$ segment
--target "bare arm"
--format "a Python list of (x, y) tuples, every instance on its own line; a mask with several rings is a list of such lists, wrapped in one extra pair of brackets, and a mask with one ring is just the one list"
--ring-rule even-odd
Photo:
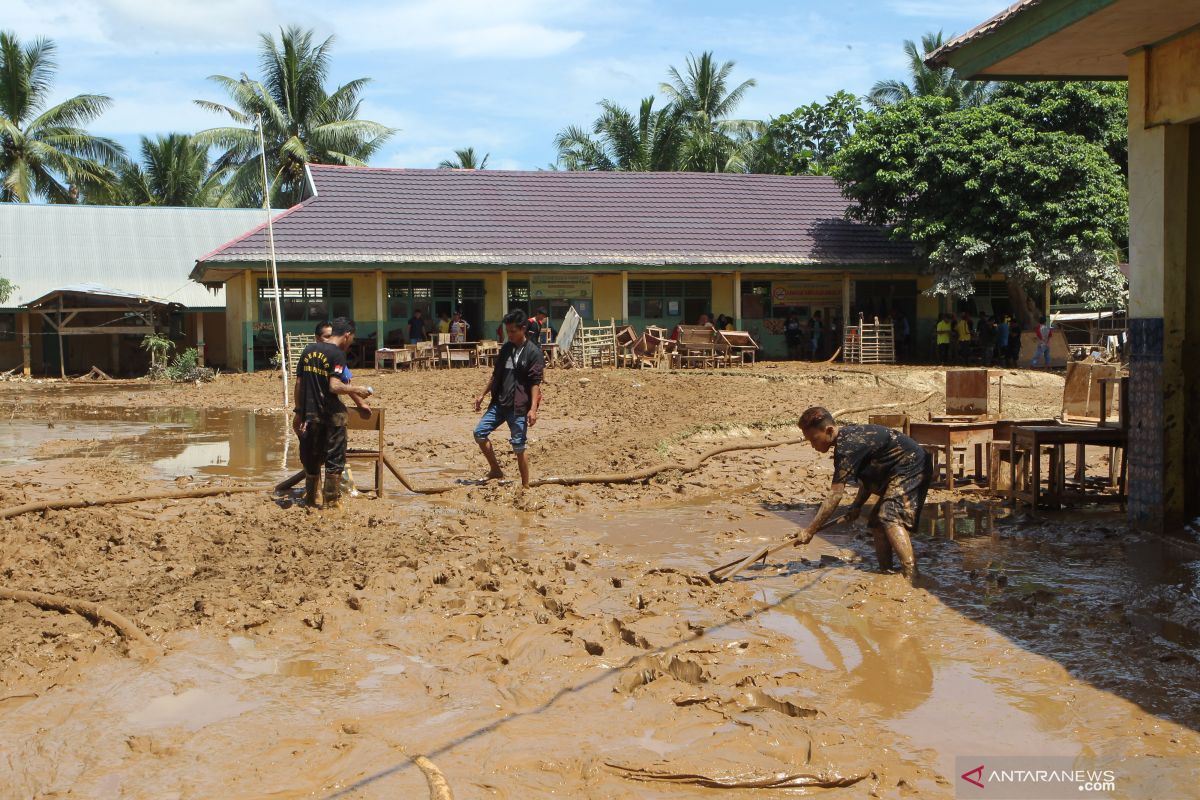
[(531, 406), (527, 416), (527, 422), (530, 427), (536, 424), (541, 398), (541, 389), (540, 384), (534, 384), (531, 390)]
[(836, 483), (831, 486), (830, 492), (818, 510), (813, 519), (798, 538), (800, 544), (805, 544), (811, 540), (819, 529), (825, 524), (837, 509), (845, 493), (845, 484)]
[(346, 384), (336, 377), (330, 377), (330, 389), (333, 394), (338, 395), (348, 395), (358, 404), (361, 399), (369, 396), (366, 389)]
[(860, 484), (858, 488), (857, 494), (847, 514), (847, 521), (852, 522), (858, 518), (861, 508), (869, 497), (871, 492), (865, 484)]
[(481, 411), (483, 402), (492, 390), (494, 378), (494, 371), (489, 377), (489, 379), (485, 387), (481, 393), (477, 398), (475, 402), (475, 408), (476, 412)]

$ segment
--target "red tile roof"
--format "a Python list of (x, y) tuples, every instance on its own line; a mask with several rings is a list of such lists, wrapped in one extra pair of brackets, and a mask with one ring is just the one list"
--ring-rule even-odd
[[(882, 229), (846, 220), (849, 203), (831, 178), (697, 173), (641, 173), (359, 168), (315, 165), (311, 168), (317, 195), (275, 220), (276, 258), (282, 263), (437, 263), (511, 265), (860, 264), (911, 263), (909, 246), (891, 241)], [(198, 273), (208, 265), (263, 261), (268, 254), (264, 228), (228, 243), (199, 261)]]

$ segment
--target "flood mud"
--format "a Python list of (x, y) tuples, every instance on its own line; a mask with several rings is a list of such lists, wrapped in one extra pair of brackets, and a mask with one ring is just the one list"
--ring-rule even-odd
[[(728, 454), (687, 475), (665, 473), (640, 485), (520, 488), (468, 482), (485, 471), (470, 438), (480, 373), (462, 372), (371, 376), (389, 417), (388, 446), (398, 463), (421, 478), (465, 484), (438, 497), (416, 497), (396, 486), (382, 502), (365, 492), (335, 516), (256, 494), (46, 512), (7, 520), (0, 541), (0, 585), (104, 602), (165, 647), (161, 657), (132, 659), (116, 632), (78, 617), (0, 601), (0, 797), (426, 797), (429, 789), (412, 757), (425, 754), (439, 767), (457, 797), (707, 797), (952, 798), (956, 754), (1055, 755), (1118, 765), (1131, 776), (1114, 797), (1189, 797), (1199, 750), (1200, 563), (1187, 545), (1134, 535), (1113, 512), (1067, 512), (1031, 520), (971, 495), (934, 490), (914, 546), (927, 582), (918, 588), (877, 570), (866, 530), (843, 524), (716, 587), (700, 579), (712, 567), (787, 536), (810, 518), (832, 474), (828, 461), (801, 445)], [(271, 376), (222, 376), (215, 384), (132, 391), (0, 390), (0, 505), (200, 483), (272, 482), (294, 470)], [(787, 420), (813, 401), (833, 407), (918, 398), (939, 385), (936, 371), (891, 369), (846, 371), (764, 365), (730, 375), (605, 373), (553, 372), (530, 448), (537, 474), (623, 471), (691, 457), (732, 436), (786, 436)], [(1016, 373), (1005, 381), (1005, 402), (1031, 416), (1053, 412), (1056, 377)]]

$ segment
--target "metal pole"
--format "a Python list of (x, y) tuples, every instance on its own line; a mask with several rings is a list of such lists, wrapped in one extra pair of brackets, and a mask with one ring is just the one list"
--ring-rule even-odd
[(270, 208), (270, 193), (265, 152), (265, 141), (261, 114), (256, 114), (256, 122), (260, 143), (260, 154), (263, 182), (263, 206), (266, 217), (270, 257), (271, 277), (273, 285), (276, 331), (281, 359), (280, 369), (282, 374), (283, 396), (283, 409), (287, 411), (289, 400), (288, 361), (282, 324), (281, 293), (278, 278), (272, 219)]

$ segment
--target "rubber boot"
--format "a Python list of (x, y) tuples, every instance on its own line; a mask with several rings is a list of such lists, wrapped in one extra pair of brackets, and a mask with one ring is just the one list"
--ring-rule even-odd
[(893, 567), (893, 550), (885, 531), (882, 527), (870, 527), (873, 538), (874, 547), (879, 567), (881, 572), (889, 572)]
[(338, 510), (342, 509), (343, 505), (341, 497), (341, 473), (326, 473), (323, 489), (323, 508), (327, 509)]
[(308, 507), (315, 507), (318, 505), (317, 500), (318, 487), (320, 480), (320, 474), (315, 475), (306, 474), (305, 479), (304, 502)]
[(911, 584), (915, 584), (919, 576), (911, 540), (908, 532), (902, 525), (894, 524), (886, 527), (886, 536), (892, 548), (899, 558), (903, 575)]

